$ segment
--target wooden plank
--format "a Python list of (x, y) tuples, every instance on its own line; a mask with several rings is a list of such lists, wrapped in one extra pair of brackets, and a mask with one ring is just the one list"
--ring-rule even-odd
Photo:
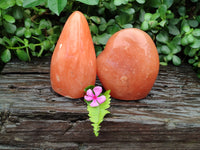
[[(0, 149), (5, 149), (42, 148), (50, 148), (54, 149), (58, 148), (79, 149), (133, 149), (148, 149), (152, 148), (157, 149), (197, 149), (200, 145), (200, 81), (196, 76), (191, 67), (184, 64), (179, 67), (169, 66), (160, 68), (159, 75), (154, 86), (148, 96), (144, 99), (137, 101), (121, 101), (112, 98), (110, 110), (111, 114), (107, 115), (105, 120), (102, 125), (100, 136), (96, 138), (92, 133), (92, 129), (87, 114), (86, 106), (83, 99), (72, 100), (58, 95), (51, 89), (49, 74), (50, 59), (48, 58), (43, 61), (36, 61), (33, 63), (25, 63), (21, 66), (21, 62), (14, 62), (7, 64), (0, 77)], [(98, 79), (96, 84), (101, 85)]]

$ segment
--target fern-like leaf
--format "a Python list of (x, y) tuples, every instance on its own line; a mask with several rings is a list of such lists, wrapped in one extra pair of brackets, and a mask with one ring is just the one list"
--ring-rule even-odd
[(87, 109), (89, 113), (88, 115), (91, 122), (92, 122), (93, 130), (94, 133), (96, 137), (99, 135), (99, 131), (101, 126), (100, 125), (104, 118), (106, 114), (111, 113), (107, 110), (105, 109), (108, 109), (110, 106), (110, 99), (111, 101), (110, 94), (110, 90), (107, 91), (101, 95), (104, 95), (106, 97), (106, 101), (98, 106), (99, 107), (91, 107), (87, 101), (87, 105), (88, 103)]

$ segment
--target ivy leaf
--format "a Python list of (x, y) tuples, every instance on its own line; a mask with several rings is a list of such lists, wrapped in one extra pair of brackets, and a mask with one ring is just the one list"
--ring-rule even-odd
[(85, 4), (90, 5), (98, 5), (99, 1), (100, 0), (75, 0)]
[(50, 10), (59, 16), (59, 15), (65, 7), (67, 4), (67, 0), (48, 0), (48, 6)]
[(93, 130), (94, 133), (96, 137), (99, 135), (99, 131), (101, 126), (100, 125), (104, 118), (106, 114), (111, 113), (107, 110), (105, 109), (108, 109), (110, 106), (110, 100), (111, 102), (110, 94), (110, 90), (109, 90), (104, 93), (102, 94), (106, 97), (106, 101), (98, 106), (99, 107), (91, 107), (87, 101), (87, 105), (88, 103), (87, 109), (89, 113), (88, 115), (91, 122), (92, 122)]

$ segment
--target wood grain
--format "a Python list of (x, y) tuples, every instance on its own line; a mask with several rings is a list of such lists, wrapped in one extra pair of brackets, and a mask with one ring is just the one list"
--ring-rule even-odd
[[(11, 62), (6, 65), (0, 77), (0, 149), (76, 149), (86, 150), (101, 149), (164, 149), (198, 149), (200, 145), (200, 81), (196, 76), (191, 67), (185, 64), (179, 67), (171, 66), (161, 67), (157, 80), (148, 96), (144, 99), (137, 101), (121, 101), (112, 98), (110, 110), (111, 114), (107, 115), (104, 122), (102, 123), (99, 138), (94, 136), (87, 114), (86, 106), (83, 99), (70, 99), (60, 96), (54, 92), (51, 88), (49, 77), (50, 58), (47, 58), (42, 61), (34, 60), (34, 63)], [(101, 85), (100, 81), (97, 78), (97, 85)]]

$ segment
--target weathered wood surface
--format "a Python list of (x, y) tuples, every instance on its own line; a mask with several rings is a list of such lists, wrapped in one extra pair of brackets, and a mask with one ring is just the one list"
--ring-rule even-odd
[[(12, 62), (6, 65), (0, 77), (0, 149), (75, 149), (88, 150), (107, 149), (111, 150), (120, 149), (118, 150), (127, 149), (199, 149), (200, 145), (200, 80), (198, 79), (190, 66), (184, 65), (177, 67), (173, 66), (161, 67), (158, 77), (154, 86), (148, 96), (144, 99), (137, 101), (121, 101), (112, 99), (110, 110), (111, 114), (107, 115), (105, 120), (102, 124), (100, 134), (97, 138), (93, 135), (92, 128), (88, 119), (86, 107), (82, 99), (72, 100), (58, 95), (52, 91), (49, 78), (49, 72), (50, 58), (43, 61), (35, 61), (32, 63)], [(96, 84), (101, 84), (98, 80)]]

